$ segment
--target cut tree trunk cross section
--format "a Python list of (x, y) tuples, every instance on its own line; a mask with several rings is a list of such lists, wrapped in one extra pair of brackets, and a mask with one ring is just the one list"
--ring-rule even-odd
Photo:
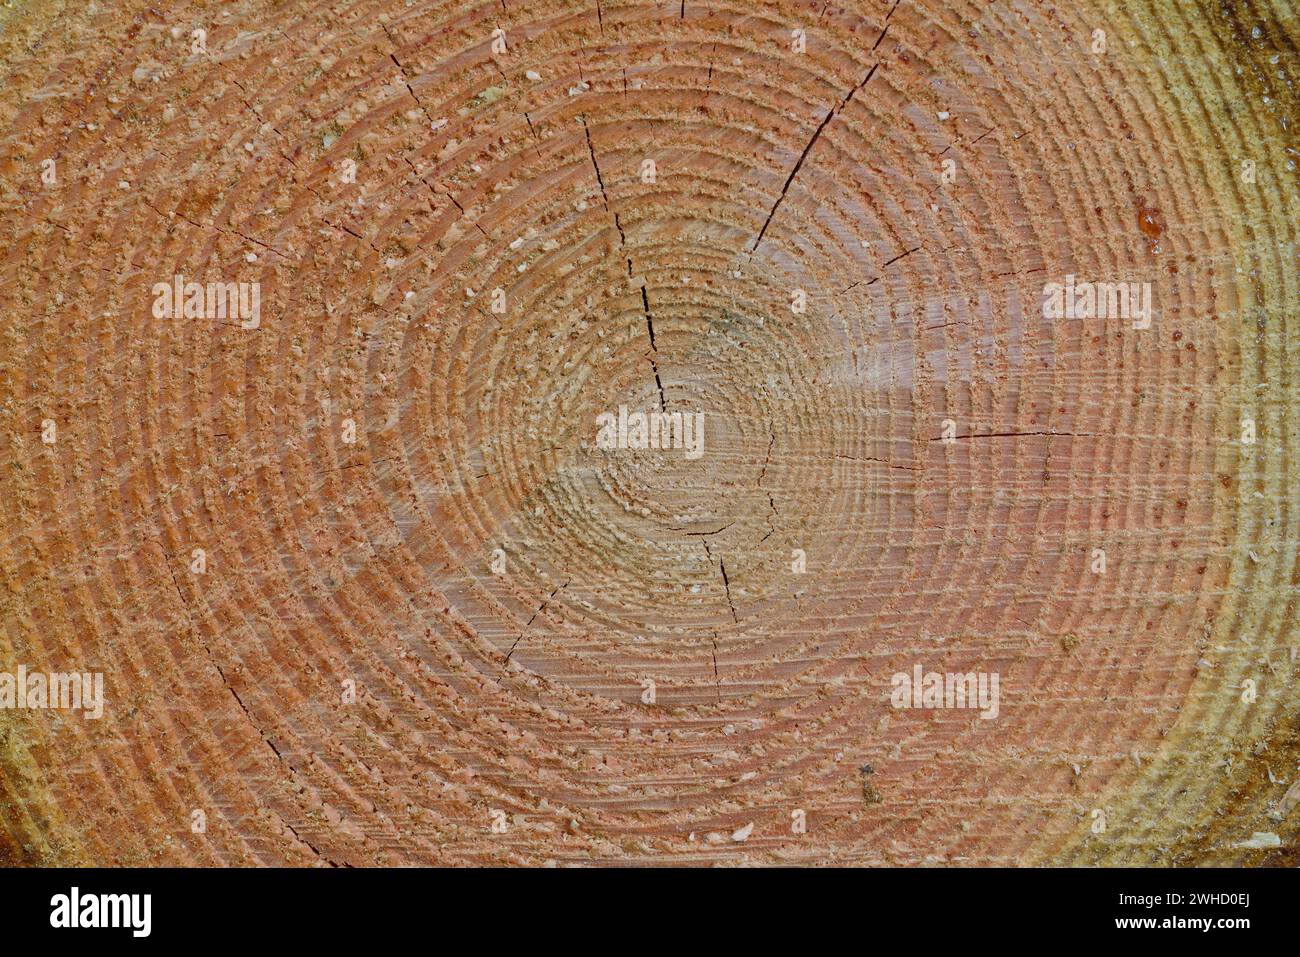
[(1298, 16), (1289, 0), (658, 2), (598, 0), (256, 0), (235, 4), (15, 0), (0, 10), (0, 720), (0, 865), (1257, 865), (1298, 863), (1297, 583), (1300, 332)]

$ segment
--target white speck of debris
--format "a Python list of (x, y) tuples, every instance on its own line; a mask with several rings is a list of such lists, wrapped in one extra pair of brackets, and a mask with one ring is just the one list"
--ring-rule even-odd
[(569, 96), (575, 96), (587, 91), (590, 89), (590, 84), (585, 80), (578, 83), (576, 86), (569, 88), (568, 93)]
[(1237, 843), (1236, 847), (1250, 849), (1260, 849), (1281, 847), (1281, 842), (1280, 838), (1277, 834), (1270, 832), (1258, 832), (1253, 832), (1250, 839)]
[(524, 237), (520, 237), (513, 240), (510, 244), (510, 249), (518, 249), (522, 245), (524, 241)]
[(124, 190), (129, 190), (131, 187), (130, 181), (123, 180), (118, 182), (118, 187)]
[(1074, 774), (1077, 776), (1081, 775), (1081, 767), (1077, 764), (1072, 764), (1071, 766)]
[(732, 833), (731, 838), (733, 842), (742, 842), (747, 841), (754, 829), (754, 823), (750, 822)]
[(527, 79), (534, 82), (538, 82), (542, 79), (541, 74), (533, 70), (528, 70), (525, 75)]
[(431, 130), (436, 131), (447, 125), (448, 120), (444, 118), (431, 121)]
[(245, 150), (250, 153), (254, 152), (255, 147), (252, 142), (246, 142), (243, 144)]
[(256, 262), (258, 257), (257, 257), (256, 253), (250, 252), (245, 255), (245, 260), (250, 263)]
[(1258, 555), (1252, 550), (1248, 552), (1249, 557), (1252, 562), (1257, 564), (1260, 560)]
[(941, 121), (947, 121), (950, 117), (950, 113), (947, 111), (941, 111), (937, 113), (937, 118)]

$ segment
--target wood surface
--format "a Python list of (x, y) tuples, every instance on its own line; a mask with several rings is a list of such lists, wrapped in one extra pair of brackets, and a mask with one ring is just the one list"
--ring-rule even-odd
[[(1288, 0), (765, 2), (242, 0), (234, 3), (10, 0), (0, 17), (0, 667), (104, 674), (104, 717), (53, 709), (0, 709), (0, 862), (19, 865), (1295, 864), (1297, 742), (1298, 332), (1296, 9)], [(599, 447), (597, 417), (619, 409), (704, 415), (702, 453)], [(153, 288), (174, 278), (260, 285), (260, 321), (155, 316)], [(999, 712), (893, 706), (891, 682), (921, 669), (999, 676)], [(1045, 317), (1045, 287), (1076, 280), (1149, 284), (1152, 319)]]

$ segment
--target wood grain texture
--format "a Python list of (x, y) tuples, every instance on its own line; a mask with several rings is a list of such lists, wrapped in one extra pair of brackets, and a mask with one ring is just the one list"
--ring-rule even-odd
[[(0, 667), (104, 673), (103, 719), (55, 710), (0, 709), (0, 864), (364, 865), (369, 864), (1294, 864), (1299, 819), (1283, 796), (1297, 779), (1297, 359), (1297, 14), (1288, 0), (1076, 2), (484, 2), (248, 0), (224, 4), (15, 0), (0, 15)], [(599, 448), (596, 417), (619, 409), (705, 414), (703, 455)], [(1000, 676), (1000, 713), (893, 708), (891, 678), (915, 667)], [(1067, 278), (1150, 283), (1153, 322), (1043, 317), (1044, 286)], [(155, 282), (259, 282), (261, 322), (154, 316)], [(1279, 835), (1277, 848), (1241, 847), (1256, 831)]]

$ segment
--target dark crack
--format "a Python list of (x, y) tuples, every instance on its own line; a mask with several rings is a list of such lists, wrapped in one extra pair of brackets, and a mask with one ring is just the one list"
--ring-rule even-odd
[[(278, 762), (286, 767), (296, 777), (298, 772), (295, 766), (286, 759), (270, 737), (264, 730), (231, 682), (208, 644), (203, 638), (193, 618), (189, 605), (179, 584), (173, 564), (168, 558), (160, 540), (150, 538), (162, 555), (162, 559), (170, 574), (175, 589), (185, 613), (190, 632), (198, 642), (226, 688), (234, 699), (248, 723), (272, 752)], [(311, 850), (316, 857), (332, 867), (339, 867), (338, 863), (326, 856), (311, 842), (302, 837), (282, 816), (281, 821), (299, 842)]]
[(768, 498), (770, 511), (766, 519), (769, 530), (767, 534), (760, 540), (760, 544), (764, 542), (774, 534), (776, 527), (772, 519), (779, 514), (775, 504), (774, 496), (763, 484), (770, 462), (772, 452), (775, 442), (775, 433), (769, 422), (770, 439), (763, 466), (756, 484), (760, 490), (766, 492)]
[(537, 618), (548, 606), (553, 598), (562, 590), (566, 588), (569, 583), (567, 580), (561, 585), (556, 587), (552, 592), (533, 614), (511, 647), (506, 657), (505, 662), (506, 666), (510, 662), (511, 658), (519, 643), (526, 634), (533, 623)]
[[(842, 289), (840, 294), (842, 295), (861, 285), (865, 287), (870, 286), (879, 281), (883, 276), (877, 276), (865, 282), (859, 280)], [(886, 268), (905, 257), (923, 248), (921, 245), (907, 250), (890, 259), (883, 264), (881, 268)]]
[(738, 618), (734, 604), (730, 593), (729, 580), (724, 560), (720, 558), (719, 563), (721, 573), (724, 583), (724, 589), (726, 593), (728, 603), (733, 617), (733, 621), (738, 624)]
[[(649, 358), (652, 368), (661, 403), (661, 411), (666, 412), (666, 397), (662, 384), (656, 358), (657, 348), (652, 315), (648, 300), (648, 292), (646, 287), (643, 283), (640, 290), (647, 330), (651, 348)], [(631, 268), (631, 262), (629, 258), (629, 268)]]
[(912, 471), (924, 471), (923, 467), (917, 466), (909, 466), (892, 463), (887, 460), (868, 456), (860, 457), (841, 454), (837, 454), (837, 459), (862, 462), (867, 462), (884, 465), (890, 468), (900, 469)]
[[(1094, 437), (1095, 433), (1083, 433), (1048, 431), (1028, 431), (1024, 432), (997, 432), (973, 434), (954, 436), (956, 440), (1007, 437), (1050, 436), (1085, 437)], [(931, 438), (927, 441), (942, 441), (943, 436)]]
[[(730, 592), (729, 579), (725, 566), (725, 561), (719, 556), (719, 565), (724, 584), (724, 589), (734, 622), (738, 624), (739, 620), (736, 611)], [(701, 542), (706, 552), (706, 556), (712, 562), (712, 551), (706, 539)]]
[(867, 84), (877, 70), (879, 62), (871, 67), (862, 81), (848, 92), (839, 104), (830, 108), (806, 145), (788, 176), (763, 225), (750, 250), (751, 255), (757, 249), (796, 176), (804, 164), (811, 150), (833, 118), (852, 100), (853, 96)]

